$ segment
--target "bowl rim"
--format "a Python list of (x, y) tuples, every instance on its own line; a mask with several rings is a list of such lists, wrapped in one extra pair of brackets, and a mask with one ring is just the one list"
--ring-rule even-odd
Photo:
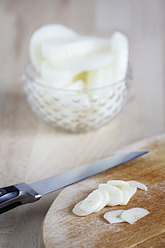
[[(28, 72), (29, 67), (30, 67), (35, 71), (33, 72), (37, 73), (34, 67), (31, 62), (32, 61), (28, 61), (25, 65), (23, 69), (23, 81), (27, 82), (26, 81), (26, 79), (28, 79), (34, 84), (36, 84), (44, 88), (46, 88), (50, 90), (55, 90), (69, 92), (88, 92), (107, 89), (113, 87), (117, 85), (119, 85), (125, 81), (132, 78), (132, 69), (130, 63), (128, 62), (126, 74), (124, 78), (123, 79), (111, 84), (111, 83), (106, 85), (102, 87), (94, 88), (88, 88), (80, 90), (74, 89), (58, 88), (60, 87), (51, 86), (47, 84), (47, 85), (39, 81), (35, 78), (32, 77)], [(127, 82), (126, 84), (127, 88), (128, 88)]]

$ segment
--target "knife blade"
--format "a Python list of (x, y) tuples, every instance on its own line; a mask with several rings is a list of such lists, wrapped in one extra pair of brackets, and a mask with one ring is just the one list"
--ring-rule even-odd
[(110, 169), (124, 163), (143, 155), (149, 152), (146, 151), (139, 151), (135, 152), (120, 154), (109, 157), (87, 164), (70, 170), (39, 181), (30, 184), (22, 183), (2, 188), (0, 188), (0, 214), (10, 210), (20, 205), (34, 202), (38, 200), (43, 196), (57, 190), (85, 179), (93, 176)]

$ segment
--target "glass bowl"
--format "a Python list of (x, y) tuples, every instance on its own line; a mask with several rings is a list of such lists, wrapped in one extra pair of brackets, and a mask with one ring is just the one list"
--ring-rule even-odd
[(60, 88), (56, 88), (50, 85), (46, 85), (39, 80), (38, 76), (31, 63), (30, 62), (25, 66), (23, 76), (24, 86), (24, 90), (27, 96), (27, 99), (33, 111), (46, 123), (55, 128), (63, 130), (69, 132), (84, 132), (98, 129), (103, 126), (109, 123), (123, 108), (126, 102), (128, 97), (128, 93), (132, 79), (130, 64), (128, 67), (126, 77), (122, 80), (113, 84), (107, 84), (107, 86), (101, 88), (89, 89), (85, 89), (80, 91), (76, 90), (69, 90)]

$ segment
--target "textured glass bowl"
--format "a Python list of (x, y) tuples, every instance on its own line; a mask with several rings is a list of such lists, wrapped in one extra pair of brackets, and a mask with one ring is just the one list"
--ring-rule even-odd
[(51, 126), (65, 131), (72, 132), (84, 132), (97, 129), (105, 125), (111, 121), (123, 108), (127, 100), (129, 87), (132, 80), (130, 66), (128, 66), (127, 75), (122, 81), (110, 84), (105, 87), (93, 89), (81, 90), (81, 91), (56, 88), (52, 86), (48, 86), (40, 82), (32, 65), (29, 62), (25, 67), (23, 77), (24, 85), (24, 89), (27, 96), (27, 99), (33, 111), (45, 122)]

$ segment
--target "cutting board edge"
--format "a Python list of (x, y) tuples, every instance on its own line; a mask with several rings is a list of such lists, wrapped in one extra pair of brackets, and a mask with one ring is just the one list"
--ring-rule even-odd
[(146, 146), (148, 143), (155, 142), (163, 138), (165, 139), (165, 133), (163, 133), (161, 134), (152, 136), (141, 140), (136, 140), (138, 141), (129, 144), (116, 150), (115, 150), (114, 154), (117, 154), (121, 152), (125, 152), (134, 151), (138, 149), (142, 150), (142, 147)]

